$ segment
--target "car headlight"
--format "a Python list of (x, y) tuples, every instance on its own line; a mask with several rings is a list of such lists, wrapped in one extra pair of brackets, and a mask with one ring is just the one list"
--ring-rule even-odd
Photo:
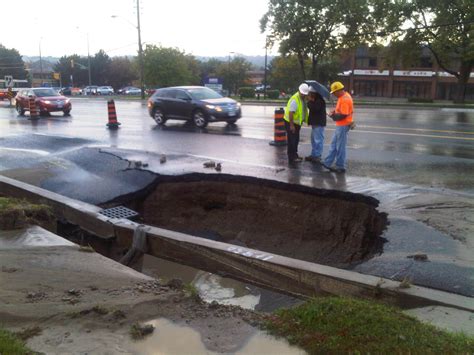
[(216, 106), (212, 105), (206, 105), (206, 108), (210, 109), (211, 110), (217, 109), (216, 108)]
[(67, 99), (63, 102), (66, 104), (67, 104), (71, 101), (68, 99)]
[(241, 107), (241, 103), (239, 102), (237, 102), (236, 105), (239, 109)]
[(51, 104), (51, 101), (47, 100), (42, 100), (43, 103), (47, 104)]

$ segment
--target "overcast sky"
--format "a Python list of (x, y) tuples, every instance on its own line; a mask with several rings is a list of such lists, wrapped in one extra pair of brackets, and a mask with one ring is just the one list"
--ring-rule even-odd
[[(91, 55), (102, 49), (110, 56), (136, 54), (138, 46), (136, 24), (136, 0), (23, 0), (14, 6), (20, 11), (5, 11), (2, 17), (2, 30), (0, 36), (0, 43), (7, 47), (18, 49), (21, 55), (32, 56), (39, 56), (39, 46), (43, 56), (59, 56), (72, 54), (87, 55), (87, 32), (89, 36), (89, 46)], [(140, 0), (141, 10), (141, 30), (143, 43), (175, 47), (198, 56), (228, 56), (230, 52), (248, 55), (264, 55), (265, 35), (260, 33), (259, 20), (267, 9), (268, 0)], [(276, 54), (274, 49), (268, 54)], [(115, 20), (112, 15), (118, 16)]]

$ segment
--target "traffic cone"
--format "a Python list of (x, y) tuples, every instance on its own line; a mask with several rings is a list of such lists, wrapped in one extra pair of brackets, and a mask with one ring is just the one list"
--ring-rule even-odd
[(115, 103), (113, 99), (109, 100), (108, 101), (108, 121), (107, 126), (110, 128), (118, 128), (121, 123), (117, 121), (117, 116), (115, 107)]
[(36, 105), (35, 98), (34, 96), (30, 96), (29, 99), (29, 103), (30, 119), (37, 119), (39, 118), (39, 114), (38, 109)]
[(7, 97), (9, 101), (9, 105), (12, 106), (12, 103), (14, 95), (13, 91), (11, 87), (9, 87), (7, 93)]
[(284, 119), (284, 110), (285, 109), (281, 108), (280, 109), (276, 109), (274, 113), (274, 140), (268, 143), (271, 145), (276, 146), (282, 146), (287, 145), (287, 137)]

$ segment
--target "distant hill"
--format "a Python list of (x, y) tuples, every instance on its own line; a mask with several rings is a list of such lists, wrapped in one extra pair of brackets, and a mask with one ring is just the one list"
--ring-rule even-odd
[[(59, 61), (59, 58), (57, 57), (45, 56), (47, 57), (42, 56), (42, 61), (45, 61), (50, 63), (55, 64)], [(22, 56), (24, 62), (36, 62), (40, 60), (40, 57), (38, 56)]]
[[(265, 56), (251, 56), (236, 54), (234, 56), (242, 57), (246, 60), (250, 62), (256, 69), (263, 69), (265, 61)], [(196, 56), (197, 60), (205, 62), (212, 58), (214, 58), (222, 61), (227, 62), (229, 58), (228, 56), (218, 56), (214, 57)], [(58, 57), (47, 56), (43, 56), (41, 61), (51, 62), (49, 63), (55, 64), (59, 61)], [(36, 62), (40, 60), (39, 56), (23, 56), (23, 60), (26, 62)], [(269, 64), (274, 57), (275, 56), (267, 56), (267, 63)]]
[[(241, 57), (248, 61), (257, 69), (263, 69), (265, 64), (265, 56), (249, 56), (240, 54), (236, 54), (232, 57), (236, 56)], [(227, 56), (218, 56), (212, 57), (196, 56), (196, 58), (200, 61), (207, 61), (210, 59), (216, 59), (227, 62), (230, 58)], [(267, 65), (269, 64), (274, 57), (275, 56), (267, 56)]]

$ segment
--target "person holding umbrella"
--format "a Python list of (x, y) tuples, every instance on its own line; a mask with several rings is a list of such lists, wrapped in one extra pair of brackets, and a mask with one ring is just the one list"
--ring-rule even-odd
[[(333, 136), (329, 152), (323, 163), (323, 167), (331, 171), (342, 173), (346, 172), (346, 152), (347, 136), (350, 129), (354, 127), (353, 118), (353, 101), (351, 95), (344, 90), (344, 85), (340, 82), (337, 81), (331, 84), (331, 94), (334, 94), (338, 98), (335, 110), (331, 111), (329, 115), (336, 123), (336, 129)], [(334, 161), (336, 165), (335, 169), (331, 167)]]
[(311, 155), (307, 156), (304, 160), (320, 164), (323, 151), (324, 139), (324, 132), (326, 124), (326, 104), (323, 98), (312, 85), (310, 85), (307, 105), (309, 110), (308, 125), (312, 127), (311, 138), (311, 147), (312, 145)]

